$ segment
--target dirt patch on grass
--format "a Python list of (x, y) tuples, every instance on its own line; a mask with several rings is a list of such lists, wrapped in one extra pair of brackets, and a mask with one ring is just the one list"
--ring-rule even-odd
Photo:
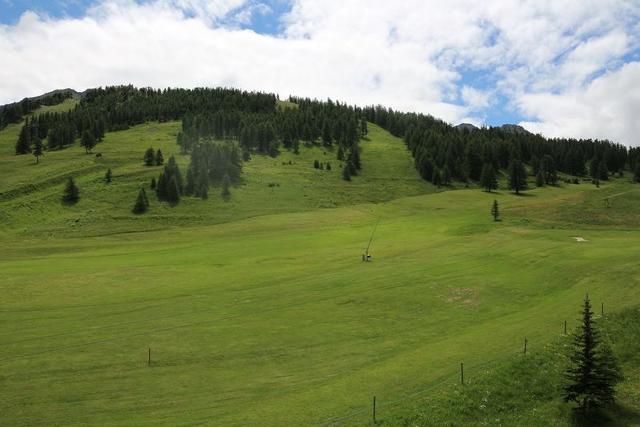
[(445, 302), (450, 303), (464, 305), (475, 305), (479, 303), (477, 294), (475, 290), (471, 288), (448, 288), (447, 294), (443, 298)]
[(589, 241), (580, 236), (574, 236), (576, 237), (571, 237), (577, 242), (586, 242)]

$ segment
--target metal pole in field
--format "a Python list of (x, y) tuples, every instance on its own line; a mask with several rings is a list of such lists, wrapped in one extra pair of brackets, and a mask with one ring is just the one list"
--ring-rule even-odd
[(567, 335), (567, 322), (565, 319), (564, 324), (564, 335)]
[(148, 352), (148, 366), (150, 366), (151, 362), (151, 350), (149, 347)]
[(527, 351), (527, 342), (528, 342), (526, 337), (525, 336), (524, 343), (524, 355), (526, 355)]
[(464, 385), (464, 367), (462, 361), (460, 365), (461, 379), (461, 384)]
[(375, 426), (376, 422), (376, 397), (374, 394), (373, 399), (373, 423)]

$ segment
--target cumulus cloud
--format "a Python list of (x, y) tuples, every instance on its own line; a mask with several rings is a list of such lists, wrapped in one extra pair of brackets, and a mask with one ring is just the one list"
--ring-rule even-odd
[[(335, 99), (362, 104), (383, 104), (398, 109), (426, 112), (451, 122), (469, 121), (480, 125), (488, 109), (501, 108), (525, 119), (521, 122), (532, 130), (552, 136), (591, 136), (604, 137), (635, 145), (640, 111), (637, 93), (639, 71), (626, 57), (638, 44), (640, 5), (632, 0), (528, 0), (522, 1), (488, 0), (482, 3), (464, 0), (407, 0), (399, 3), (376, 0), (292, 0), (291, 11), (280, 19), (283, 32), (279, 36), (263, 35), (240, 27), (258, 13), (270, 13), (269, 5), (257, 0), (102, 0), (82, 18), (51, 18), (26, 11), (16, 25), (0, 25), (0, 49), (3, 65), (0, 69), (0, 104), (61, 87), (85, 88), (120, 83), (157, 87), (233, 86), (245, 89)], [(471, 83), (464, 77), (470, 73), (484, 77)], [(505, 106), (494, 103), (492, 99), (507, 99)]]

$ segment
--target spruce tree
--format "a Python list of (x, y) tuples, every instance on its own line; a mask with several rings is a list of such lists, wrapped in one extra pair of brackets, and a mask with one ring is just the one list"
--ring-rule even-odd
[(87, 154), (95, 147), (96, 143), (95, 137), (94, 137), (93, 133), (86, 129), (83, 133), (81, 140), (81, 146), (85, 148)]
[(30, 130), (26, 124), (21, 128), (21, 130), (18, 139), (16, 143), (15, 150), (16, 155), (26, 154), (31, 151), (31, 134)]
[(523, 164), (520, 160), (516, 159), (512, 160), (509, 166), (509, 188), (518, 194), (523, 190), (527, 189), (527, 175), (526, 170)]
[(166, 187), (166, 199), (170, 204), (175, 205), (179, 203), (180, 199), (180, 192), (179, 185), (177, 181), (175, 176), (172, 176), (168, 181)]
[(141, 214), (146, 212), (148, 208), (148, 201), (146, 200), (146, 196), (144, 192), (144, 189), (140, 188), (136, 201), (132, 210), (133, 214)]
[(152, 177), (150, 184), (150, 189), (151, 189), (155, 190), (156, 188), (156, 181), (155, 177)]
[(62, 198), (62, 202), (66, 204), (76, 204), (79, 199), (79, 190), (75, 183), (73, 177), (68, 177), (64, 190)]
[(634, 171), (634, 181), (640, 183), (640, 160), (639, 158), (636, 162), (635, 168)]
[(105, 182), (107, 183), (111, 183), (112, 181), (112, 172), (110, 168), (109, 168), (106, 173), (105, 176)]
[(494, 200), (493, 205), (492, 203), (491, 213), (494, 219), (494, 221), (498, 221), (499, 217), (499, 208), (497, 200)]
[(438, 186), (436, 187), (440, 187), (442, 183), (440, 170), (437, 167), (433, 169), (432, 180), (431, 179), (432, 184)]
[(480, 184), (487, 192), (491, 192), (493, 190), (498, 188), (498, 184), (495, 170), (492, 164), (486, 162), (483, 166), (480, 180)]
[(578, 408), (584, 412), (589, 412), (608, 404), (613, 403), (615, 396), (614, 386), (622, 379), (621, 374), (612, 353), (606, 344), (601, 343), (600, 336), (593, 318), (593, 314), (588, 296), (586, 296), (583, 306), (582, 319), (582, 324), (573, 336), (573, 346), (570, 358), (571, 365), (565, 371), (566, 384), (564, 388), (564, 400), (578, 403)]
[(222, 180), (222, 190), (221, 195), (226, 198), (230, 196), (230, 184), (231, 184), (229, 175), (225, 174)]
[(153, 166), (155, 160), (154, 155), (154, 151), (152, 147), (149, 147), (145, 152), (143, 159), (144, 161), (144, 165), (147, 166)]
[(598, 168), (598, 179), (603, 180), (608, 180), (608, 169), (606, 161), (604, 159), (599, 163)]
[(33, 139), (33, 149), (32, 154), (35, 156), (36, 160), (36, 164), (39, 163), (39, 158), (43, 153), (43, 145), (42, 141), (38, 135), (35, 135)]
[(320, 165), (318, 160), (314, 160), (314, 161), (313, 165), (315, 169), (319, 169)]
[(543, 187), (545, 183), (544, 171), (541, 169), (539, 169), (536, 175), (536, 186), (539, 187)]
[(351, 181), (351, 169), (348, 163), (346, 163), (343, 168), (342, 173), (342, 179), (346, 181)]
[(331, 169), (331, 165), (330, 162), (327, 162), (325, 170), (326, 169), (328, 171), (332, 170)]
[(158, 149), (155, 156), (155, 165), (159, 166), (164, 164), (164, 158), (161, 150), (159, 149)]
[(159, 200), (165, 200), (167, 199), (168, 187), (168, 183), (165, 178), (165, 174), (161, 173), (159, 176), (156, 186), (156, 194)]

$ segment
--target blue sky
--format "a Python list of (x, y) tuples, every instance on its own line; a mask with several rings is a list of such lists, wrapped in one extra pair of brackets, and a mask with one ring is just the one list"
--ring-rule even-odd
[(519, 124), (549, 136), (600, 137), (638, 146), (640, 107), (640, 4), (623, 0), (579, 0), (522, 2), (509, 0), (487, 0), (481, 4), (470, 0), (406, 0), (400, 3), (375, 0), (103, 0), (0, 0), (0, 44), (8, 65), (0, 69), (0, 102), (12, 101), (60, 87), (84, 88), (111, 84), (130, 83), (141, 86), (236, 86), (246, 89), (272, 91), (286, 97), (290, 94), (337, 99), (360, 104), (382, 104), (398, 109), (425, 112), (453, 123), (467, 121), (479, 125)]

